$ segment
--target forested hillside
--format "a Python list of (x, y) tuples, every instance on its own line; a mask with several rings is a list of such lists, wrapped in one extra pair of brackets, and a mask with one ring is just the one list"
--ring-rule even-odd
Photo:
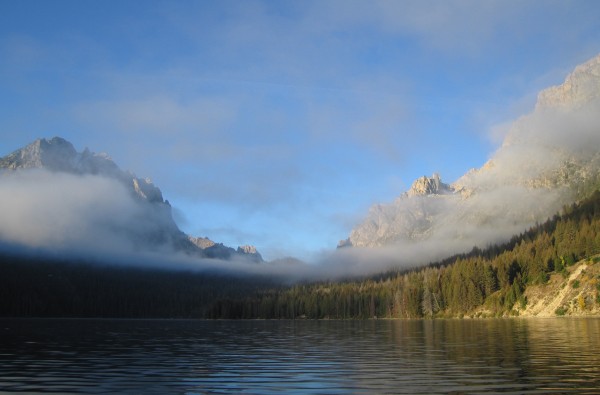
[[(581, 259), (588, 259), (593, 265), (589, 281), (593, 291), (584, 296), (583, 306), (591, 307), (600, 305), (598, 271), (600, 247), (600, 192), (595, 192), (590, 198), (580, 203), (564, 208), (563, 213), (499, 246), (494, 246), (484, 250), (474, 249), (471, 253), (453, 257), (426, 267), (407, 272), (391, 273), (358, 281), (317, 283), (296, 285), (288, 289), (274, 289), (243, 299), (217, 301), (209, 314), (210, 318), (311, 318), (360, 319), (376, 317), (401, 318), (444, 317), (459, 317), (464, 315), (493, 316), (516, 315), (527, 306), (526, 287), (548, 283), (551, 275), (557, 273), (566, 278), (569, 268)], [(559, 309), (557, 315), (565, 312)]]
[(208, 311), (214, 300), (221, 298), (242, 298), (249, 294), (274, 285), (272, 280), (262, 277), (237, 276), (220, 273), (202, 273), (177, 270), (141, 268), (129, 266), (18, 257), (5, 254), (0, 257), (0, 316), (73, 317), (165, 318), (201, 318), (208, 315)]
[[(360, 319), (378, 317), (401, 318), (516, 315), (527, 306), (527, 288), (545, 292), (543, 286), (552, 278), (567, 278), (577, 261), (587, 260), (585, 284), (576, 280), (566, 286), (586, 290), (578, 294), (580, 311), (596, 311), (600, 303), (600, 192), (596, 192), (589, 199), (565, 208), (562, 213), (501, 245), (457, 256), (409, 272), (392, 272), (352, 281), (308, 283), (285, 285), (282, 279), (211, 273), (201, 273), (111, 265), (26, 258), (8, 254), (0, 255), (0, 316), (132, 317), (237, 318), (297, 319), (304, 318)], [(558, 306), (555, 314), (565, 314), (565, 307)]]

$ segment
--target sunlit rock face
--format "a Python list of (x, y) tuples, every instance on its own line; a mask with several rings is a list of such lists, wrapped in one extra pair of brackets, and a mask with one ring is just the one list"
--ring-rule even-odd
[(195, 245), (199, 248), (204, 250), (205, 249), (214, 246), (216, 243), (208, 238), (204, 237), (198, 237), (188, 236), (188, 239)]
[(449, 185), (442, 182), (439, 174), (435, 173), (431, 178), (423, 176), (414, 181), (410, 189), (405, 193), (407, 197), (433, 195), (453, 193), (454, 189)]
[(386, 246), (431, 239), (443, 243), (455, 240), (468, 241), (480, 246), (501, 241), (554, 214), (565, 204), (571, 203), (588, 195), (600, 185), (600, 55), (575, 69), (561, 85), (548, 88), (540, 93), (534, 111), (516, 120), (507, 132), (502, 145), (480, 169), (472, 169), (450, 185), (443, 183), (439, 175), (418, 177), (409, 190), (390, 203), (373, 205), (364, 221), (353, 229), (348, 239), (340, 242), (339, 246), (373, 247)]
[(256, 247), (252, 245), (243, 245), (238, 247), (236, 251), (237, 253), (249, 258), (250, 259), (257, 262), (262, 262), (263, 260), (262, 256), (258, 251)]

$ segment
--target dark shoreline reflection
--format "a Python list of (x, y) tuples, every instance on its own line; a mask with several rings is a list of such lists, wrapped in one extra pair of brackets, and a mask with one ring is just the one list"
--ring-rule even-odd
[(108, 393), (253, 393), (257, 394), (294, 393), (300, 394), (411, 393), (599, 393), (600, 383), (600, 318), (579, 319), (562, 318), (558, 319), (530, 319), (367, 321), (229, 321), (0, 319), (0, 392)]

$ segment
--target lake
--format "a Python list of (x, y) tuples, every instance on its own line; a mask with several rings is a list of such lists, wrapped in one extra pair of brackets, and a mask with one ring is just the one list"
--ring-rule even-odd
[(568, 393), (600, 393), (600, 319), (554, 318), (550, 319), (422, 320), (407, 321), (385, 320), (353, 321), (242, 321), (18, 319), (0, 319), (0, 392), (102, 393), (271, 394), (373, 394), (396, 393), (419, 394), (452, 393), (504, 393), (527, 394)]

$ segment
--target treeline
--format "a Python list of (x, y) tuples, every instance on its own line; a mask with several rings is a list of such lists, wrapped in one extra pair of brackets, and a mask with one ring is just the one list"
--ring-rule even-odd
[(510, 314), (517, 302), (524, 306), (527, 302), (523, 294), (528, 285), (546, 283), (553, 272), (566, 273), (566, 267), (580, 260), (600, 253), (600, 192), (595, 192), (590, 198), (582, 202), (563, 209), (563, 213), (511, 239), (508, 243), (482, 250), (476, 248), (468, 254), (459, 255), (422, 268), (403, 273), (391, 273), (357, 281), (329, 282), (296, 285), (286, 289), (272, 289), (239, 299), (221, 299), (216, 301), (208, 313), (209, 318), (309, 318), (362, 319), (376, 317), (405, 318), (438, 317), (454, 317), (463, 315), (481, 307), (494, 316)]
[(174, 270), (79, 262), (21, 257), (3, 253), (0, 257), (0, 316), (69, 317), (157, 318), (202, 318), (208, 316), (214, 301), (223, 298), (240, 298), (266, 288), (273, 287), (274, 281), (264, 277), (234, 276), (230, 274), (188, 272)]

